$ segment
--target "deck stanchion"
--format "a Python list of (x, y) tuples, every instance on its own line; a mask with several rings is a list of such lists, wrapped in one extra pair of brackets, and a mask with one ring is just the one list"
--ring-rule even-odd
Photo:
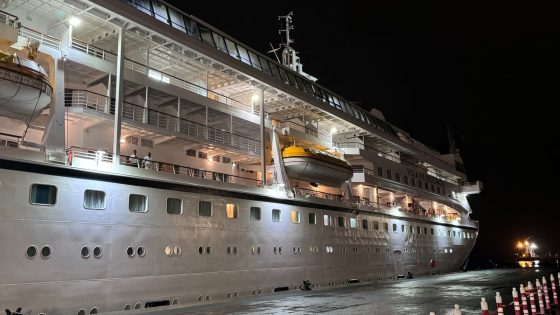
[(497, 314), (503, 315), (504, 313), (503, 309), (502, 298), (499, 292), (496, 292), (496, 296), (495, 298), (496, 300)]
[(546, 310), (548, 313), (551, 309), (550, 297), (549, 294), (547, 281), (545, 276), (543, 276), (542, 279), (542, 285), (544, 290), (544, 294), (546, 309)]
[(512, 294), (514, 306), (515, 315), (521, 315), (521, 312), (519, 300), (519, 296), (517, 291), (515, 287), (513, 287), (512, 292)]
[(462, 313), (460, 309), (460, 306), (457, 304), (454, 305), (454, 310), (453, 315), (462, 315)]
[(488, 307), (488, 303), (487, 303), (485, 298), (483, 296), (481, 299), (481, 307), (482, 313), (480, 314), (485, 315), (489, 315)]
[(522, 300), (522, 305), (523, 313), (524, 315), (528, 315), (529, 313), (529, 311), (527, 301), (527, 295), (524, 288), (523, 284), (520, 284), (520, 292)]

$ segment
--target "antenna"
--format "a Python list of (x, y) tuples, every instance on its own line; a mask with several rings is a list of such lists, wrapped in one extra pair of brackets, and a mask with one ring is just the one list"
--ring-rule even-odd
[(281, 62), (276, 52), (276, 51), (280, 49), (280, 47), (276, 48), (275, 49), (272, 43), (269, 43), (272, 49), (266, 53), (274, 53), (274, 54), (276, 58), (278, 63), (282, 63)]

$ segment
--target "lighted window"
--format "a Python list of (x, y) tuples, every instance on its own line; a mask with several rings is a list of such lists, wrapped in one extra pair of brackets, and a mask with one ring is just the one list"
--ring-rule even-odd
[(397, 224), (393, 223), (392, 226), (392, 230), (393, 232), (397, 232)]
[(291, 213), (291, 222), (297, 224), (299, 224), (301, 221), (301, 216), (299, 211), (292, 210)]
[(277, 209), (273, 209), (272, 212), (272, 221), (275, 222), (280, 222), (281, 220), (281, 210)]
[(388, 232), (387, 231), (389, 230), (388, 225), (387, 221), (386, 223), (385, 221), (383, 224), (384, 231)]
[(357, 222), (356, 218), (350, 218), (350, 227), (353, 228), (357, 228)]
[(84, 208), (92, 210), (104, 210), (106, 207), (105, 196), (105, 192), (96, 190), (85, 190), (83, 204)]
[(211, 217), (212, 215), (212, 203), (208, 201), (199, 201), (199, 216), (207, 217)]
[(368, 222), (367, 219), (363, 219), (362, 222), (362, 228), (366, 230), (370, 229), (369, 228)]
[(258, 221), (261, 220), (261, 208), (259, 207), (251, 207), (250, 210), (250, 219), (254, 221)]
[(466, 232), (462, 232), (462, 237), (465, 238), (466, 238)]
[(175, 214), (177, 215), (182, 214), (182, 205), (183, 203), (181, 199), (175, 198), (167, 198), (167, 213), (170, 214)]
[(316, 224), (316, 214), (314, 213), (309, 213), (308, 216), (308, 220), (309, 224)]
[(329, 226), (330, 222), (330, 220), (328, 219), (330, 219), (329, 215), (324, 215), (324, 219), (323, 222), (325, 226)]
[(338, 218), (337, 216), (337, 221), (338, 227), (345, 227), (344, 218), (344, 217), (339, 216)]
[(57, 190), (56, 186), (51, 185), (37, 184), (32, 184), (30, 191), (30, 203), (40, 205), (53, 205), (56, 203), (57, 195)]
[(238, 217), (238, 207), (236, 204), (232, 204), (228, 203), (227, 205), (226, 203), (226, 217), (229, 219), (234, 219)]
[(379, 222), (378, 221), (374, 221), (373, 223), (374, 227), (374, 230), (379, 230)]
[(453, 253), (453, 249), (450, 248), (449, 251), (449, 253)]
[(129, 211), (132, 212), (138, 212), (142, 213), (147, 212), (147, 198), (145, 195), (131, 194), (129, 196)]

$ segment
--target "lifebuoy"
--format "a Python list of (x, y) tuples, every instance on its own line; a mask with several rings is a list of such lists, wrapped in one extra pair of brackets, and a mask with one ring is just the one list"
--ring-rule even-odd
[(429, 264), (431, 268), (434, 268), (435, 266), (435, 260), (434, 259), (430, 259)]

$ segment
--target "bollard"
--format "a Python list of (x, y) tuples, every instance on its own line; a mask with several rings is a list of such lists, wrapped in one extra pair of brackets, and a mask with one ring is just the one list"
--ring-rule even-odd
[(539, 314), (544, 315), (544, 304), (542, 291), (543, 291), (542, 287), (538, 279), (536, 279), (537, 294), (539, 307)]
[(543, 276), (542, 279), (542, 283), (544, 290), (545, 303), (546, 307), (546, 311), (549, 312), (551, 311), (550, 297), (549, 296), (548, 285), (545, 276)]
[(528, 315), (529, 313), (527, 302), (527, 296), (525, 290), (522, 283), (521, 285), (520, 283), (520, 292), (522, 300), (522, 305), (523, 313), (524, 315)]
[(489, 315), (488, 306), (488, 305), (485, 298), (483, 296), (481, 299), (481, 305), (482, 315)]
[(519, 302), (519, 298), (518, 293), (515, 287), (513, 287), (512, 292), (513, 301), (514, 305), (515, 315), (521, 315), (521, 311)]
[(455, 304), (454, 306), (454, 310), (453, 315), (462, 315), (462, 313), (458, 304)]
[(496, 298), (495, 296), (497, 309), (497, 314), (503, 315), (504, 314), (502, 302), (502, 298), (499, 292), (496, 292)]
[(529, 280), (528, 285), (529, 298), (531, 310), (531, 314), (537, 314), (536, 301), (535, 303), (534, 289), (532, 284)]
[(551, 284), (553, 295), (553, 300), (555, 307), (558, 307), (558, 298), (556, 289), (556, 285), (555, 281), (554, 276), (552, 273), (550, 276)]

